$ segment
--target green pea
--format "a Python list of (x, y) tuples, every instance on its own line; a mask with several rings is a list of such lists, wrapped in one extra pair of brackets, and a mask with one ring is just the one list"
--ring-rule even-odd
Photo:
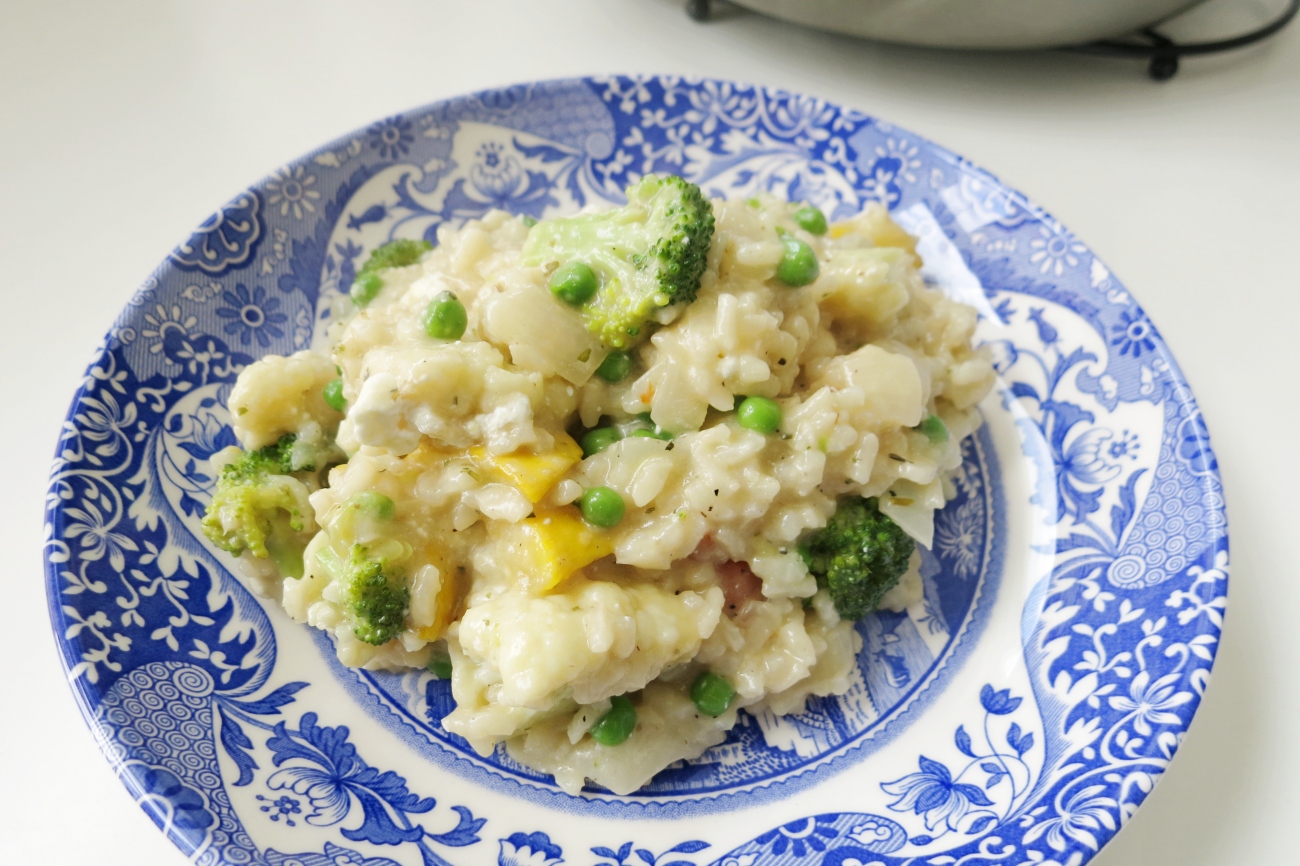
[(645, 427), (636, 429), (632, 431), (627, 435), (630, 437), (642, 437), (655, 438), (664, 441), (670, 441), (675, 437), (672, 433), (660, 427), (654, 423), (650, 412), (638, 413), (634, 417), (645, 424)]
[(602, 362), (595, 372), (598, 377), (609, 383), (616, 383), (626, 378), (631, 371), (633, 364), (631, 354), (615, 350), (610, 352)]
[(332, 409), (338, 412), (345, 412), (347, 404), (343, 394), (343, 384), (341, 378), (336, 378), (325, 385), (322, 391), (323, 398), (328, 406)]
[(783, 417), (781, 407), (773, 400), (765, 397), (751, 396), (745, 398), (740, 404), (736, 411), (737, 422), (744, 428), (765, 434), (773, 433), (780, 427)]
[(530, 228), (536, 225), (538, 221), (533, 217), (527, 214), (525, 214), (520, 216), (520, 220), (526, 227)]
[(793, 216), (794, 221), (803, 229), (814, 235), (823, 235), (828, 231), (828, 225), (824, 213), (817, 207), (810, 205), (806, 205), (796, 210)]
[(571, 262), (562, 266), (553, 273), (549, 282), (551, 292), (562, 301), (573, 306), (578, 306), (589, 300), (596, 292), (599, 286), (598, 279), (590, 267), (581, 262)]
[(443, 291), (431, 301), (422, 316), (422, 324), (425, 331), (431, 338), (447, 340), (458, 340), (464, 333), (467, 326), (467, 313), (465, 307), (451, 291)]
[(612, 427), (603, 427), (594, 429), (588, 432), (581, 438), (580, 443), (584, 458), (600, 453), (611, 445), (623, 438), (620, 431)]
[(383, 279), (375, 272), (363, 272), (354, 279), (350, 289), (350, 295), (355, 305), (360, 308), (364, 308), (376, 298), (383, 286)]
[(450, 680), (452, 676), (452, 665), (449, 657), (435, 655), (429, 662), (426, 667), (434, 676), (441, 680)]
[(925, 435), (932, 444), (940, 444), (947, 441), (949, 437), (949, 433), (947, 428), (943, 421), (936, 415), (932, 414), (925, 418), (915, 429)]
[(807, 243), (788, 234), (781, 239), (786, 251), (776, 269), (776, 276), (783, 283), (791, 287), (801, 287), (809, 284), (817, 279), (820, 269), (815, 253)]
[(710, 671), (704, 671), (693, 682), (690, 691), (691, 699), (700, 712), (711, 717), (718, 717), (727, 710), (735, 696), (735, 690), (728, 680)]
[(628, 437), (653, 438), (663, 441), (670, 441), (674, 438), (673, 434), (661, 428), (656, 427), (652, 429), (648, 428), (642, 428), (632, 431)]
[(598, 743), (607, 746), (617, 746), (626, 741), (634, 731), (637, 721), (637, 713), (629, 698), (623, 695), (611, 698), (612, 708), (598, 720), (590, 730), (591, 737)]
[(393, 517), (395, 509), (395, 502), (387, 496), (376, 491), (365, 491), (349, 497), (348, 504), (362, 512), (382, 520), (388, 520)]
[(620, 523), (625, 514), (625, 504), (621, 495), (616, 491), (608, 487), (599, 486), (587, 489), (580, 498), (579, 505), (584, 520), (593, 525), (602, 528), (612, 528)]

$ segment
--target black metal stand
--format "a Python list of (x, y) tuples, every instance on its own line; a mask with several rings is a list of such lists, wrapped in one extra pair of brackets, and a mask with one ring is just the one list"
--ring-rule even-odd
[(1149, 59), (1148, 74), (1155, 81), (1166, 81), (1177, 73), (1182, 58), (1240, 49), (1259, 42), (1277, 33), (1289, 24), (1300, 11), (1300, 0), (1291, 0), (1283, 12), (1271, 22), (1255, 30), (1227, 39), (1205, 42), (1180, 44), (1164, 36), (1153, 28), (1145, 28), (1137, 33), (1146, 43), (1115, 40), (1107, 40), (1074, 47), (1069, 50), (1111, 56)]
[[(1179, 71), (1181, 58), (1216, 53), (1244, 48), (1272, 36), (1288, 25), (1300, 11), (1300, 0), (1289, 0), (1287, 7), (1274, 21), (1257, 29), (1238, 36), (1216, 41), (1180, 44), (1161, 34), (1152, 27), (1144, 28), (1135, 35), (1143, 41), (1106, 40), (1071, 47), (1066, 50), (1099, 55), (1143, 59), (1148, 59), (1148, 74), (1153, 80), (1162, 81), (1170, 79)], [(685, 10), (689, 17), (700, 22), (709, 20), (712, 13), (712, 0), (687, 0)]]

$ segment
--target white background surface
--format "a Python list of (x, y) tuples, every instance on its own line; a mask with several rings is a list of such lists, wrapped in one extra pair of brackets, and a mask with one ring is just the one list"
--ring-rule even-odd
[[(1093, 247), (1144, 304), (1177, 356), (1205, 411), (1227, 487), (1233, 562), (1228, 625), (1208, 696), (1170, 772), (1128, 827), (1095, 861), (1098, 866), (1296, 863), (1292, 829), (1300, 800), (1298, 583), (1297, 352), (1300, 321), (1300, 24), (1270, 45), (1228, 57), (1188, 63), (1175, 81), (1155, 85), (1135, 63), (1062, 54), (977, 55), (887, 47), (822, 35), (737, 12), (703, 27), (684, 18), (678, 0), (411, 2), (0, 2), (0, 450), (8, 464), (0, 504), (5, 614), (0, 639), (0, 863), (161, 866), (183, 860), (119, 786), (83, 725), (59, 667), (46, 615), (40, 553), (42, 493), (60, 421), (91, 352), (136, 285), (210, 210), (283, 162), (370, 120), (458, 93), (524, 80), (600, 72), (663, 72), (735, 78), (813, 94), (879, 115), (964, 154), (1037, 200)], [(1279, 0), (1219, 0), (1182, 29), (1197, 34), (1259, 21)]]

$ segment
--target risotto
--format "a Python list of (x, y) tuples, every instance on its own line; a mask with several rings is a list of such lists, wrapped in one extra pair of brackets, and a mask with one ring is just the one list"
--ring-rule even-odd
[(829, 227), (819, 210), (767, 197), (710, 201), (679, 178), (649, 178), (630, 190), (628, 207), (540, 223), (498, 211), (458, 228), (440, 226), (436, 245), (400, 241), (379, 249), (334, 304), (328, 344), (287, 357), (266, 357), (243, 370), (227, 401), (240, 443), (215, 457), (222, 474), (204, 528), (216, 545), (235, 554), (253, 588), (280, 601), (291, 618), (331, 633), (342, 664), (375, 669), (425, 668), (450, 681), (456, 707), (441, 723), (485, 756), (499, 746), (574, 794), (589, 782), (620, 794), (637, 790), (663, 768), (722, 742), (740, 710), (799, 713), (808, 697), (846, 692), (861, 644), (853, 621), (875, 607), (902, 610), (922, 597), (915, 543), (927, 546), (961, 458), (960, 441), (980, 424), (975, 407), (994, 381), (989, 359), (970, 344), (977, 314), (923, 283), (912, 239), (878, 205)]

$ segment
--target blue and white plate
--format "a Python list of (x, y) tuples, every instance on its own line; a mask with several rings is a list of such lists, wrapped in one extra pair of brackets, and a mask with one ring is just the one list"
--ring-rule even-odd
[[(588, 79), (526, 84), (431, 105), (377, 122), (286, 166), (218, 210), (171, 253), (115, 322), (73, 401), (57, 450), (46, 507), (46, 560), (51, 615), (75, 695), (124, 785), (174, 843), (199, 864), (479, 866), (741, 866), (999, 863), (1074, 866), (1090, 858), (1135, 811), (1170, 762), (1206, 688), (1226, 604), (1228, 545), (1220, 479), (1199, 410), (1169, 351), (1143, 311), (1097, 257), (1056, 220), (960, 157), (878, 119), (819, 100), (722, 81), (663, 78)], [(762, 188), (845, 217), (878, 200), (919, 239), (927, 277), (981, 311), (980, 339), (995, 352), (1001, 385), (982, 407), (986, 424), (966, 445), (958, 495), (940, 515), (924, 564), (925, 600), (903, 614), (877, 613), (860, 624), (859, 674), (845, 697), (813, 700), (799, 717), (745, 715), (726, 742), (626, 798), (593, 789), (575, 798), (499, 751), (485, 760), (439, 725), (452, 704), (447, 684), (423, 672), (398, 675), (341, 669), (326, 638), (251, 595), (197, 529), (213, 482), (209, 456), (234, 441), (224, 404), (238, 372), (259, 355), (301, 350), (320, 336), (333, 294), (346, 290), (367, 251), (395, 236), (434, 238), (436, 228), (501, 208), (538, 217), (618, 200), (625, 183), (644, 172), (681, 173), (715, 194), (742, 197)]]

